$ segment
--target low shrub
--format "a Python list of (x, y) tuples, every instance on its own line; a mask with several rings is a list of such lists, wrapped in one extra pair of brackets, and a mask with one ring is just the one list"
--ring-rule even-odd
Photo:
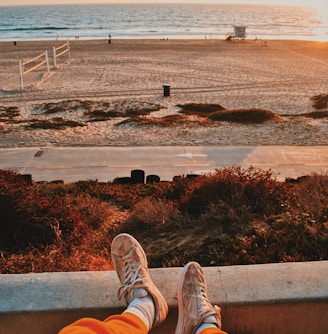
[(199, 215), (207, 210), (209, 204), (213, 203), (225, 210), (232, 208), (236, 211), (237, 215), (241, 217), (253, 214), (269, 215), (281, 211), (283, 201), (284, 187), (282, 183), (277, 182), (272, 171), (264, 171), (251, 167), (247, 169), (243, 169), (237, 165), (233, 167), (218, 170), (214, 173), (198, 177), (188, 184), (183, 195), (178, 203), (180, 209), (194, 215)]
[(16, 106), (12, 106), (8, 107), (4, 106), (0, 106), (0, 117), (7, 118), (11, 119), (16, 117), (20, 115), (20, 111), (18, 107)]
[(26, 129), (45, 129), (58, 130), (69, 127), (83, 127), (87, 125), (83, 123), (71, 120), (65, 119), (61, 117), (57, 117), (50, 120), (35, 120), (31, 121), (28, 125), (25, 126)]
[(162, 117), (146, 118), (140, 117), (130, 118), (116, 124), (114, 125), (117, 126), (131, 125), (134, 126), (156, 126), (165, 127), (180, 126), (184, 126), (188, 123), (188, 126), (195, 125), (203, 125), (207, 122), (206, 121), (199, 119), (192, 119), (185, 117), (187, 116), (179, 115), (170, 115)]
[(41, 196), (35, 191), (34, 187), (26, 182), (20, 175), (10, 171), (2, 171), (0, 175), (0, 241), (1, 249), (5, 249), (23, 251), (30, 247), (37, 247), (55, 242), (58, 235), (58, 231), (64, 235), (69, 234), (80, 219), (79, 213), (73, 208), (68, 208), (66, 198), (61, 197)]
[(328, 117), (328, 110), (326, 111), (315, 111), (303, 114), (300, 116), (303, 116), (315, 119), (319, 119)]
[(320, 95), (316, 95), (312, 97), (311, 98), (311, 99), (313, 103), (312, 107), (318, 110), (323, 109), (324, 109), (328, 107), (328, 94), (318, 94)]
[(225, 110), (225, 108), (218, 104), (206, 104), (195, 103), (191, 103), (187, 104), (180, 104), (176, 106), (182, 109), (182, 113), (195, 115), (202, 116), (207, 116), (213, 112)]
[(82, 181), (70, 184), (31, 183), (15, 172), (0, 170), (0, 273), (17, 273), (55, 271), (106, 270), (112, 268), (110, 251), (111, 241), (117, 233), (126, 232), (135, 236), (145, 249), (150, 267), (171, 266), (182, 266), (190, 261), (197, 261), (202, 265), (225, 265), (296, 261), (328, 260), (328, 175), (311, 175), (287, 182), (279, 182), (271, 171), (263, 171), (252, 167), (247, 169), (235, 166), (193, 178), (175, 177), (173, 181), (154, 184), (123, 185), (93, 181)]
[(156, 199), (152, 197), (147, 197), (139, 202), (135, 203), (128, 218), (124, 224), (119, 229), (124, 229), (128, 228), (130, 230), (144, 228), (148, 229), (157, 228), (162, 226), (169, 225), (175, 221), (175, 217), (176, 211), (174, 207), (174, 204), (170, 201), (160, 199)]
[(268, 110), (257, 108), (244, 108), (246, 109), (241, 109), (223, 110), (212, 113), (207, 117), (212, 121), (223, 121), (239, 123), (254, 124), (259, 124), (263, 123), (267, 121), (280, 121), (283, 119), (276, 114)]

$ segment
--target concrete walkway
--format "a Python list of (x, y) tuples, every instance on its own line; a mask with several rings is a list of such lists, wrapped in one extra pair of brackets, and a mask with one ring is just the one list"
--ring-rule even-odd
[(22, 174), (31, 174), (34, 181), (47, 181), (62, 180), (66, 182), (73, 182), (81, 180), (96, 180), (104, 182), (110, 181), (117, 177), (129, 177), (132, 169), (143, 169), (146, 175), (154, 174), (160, 176), (161, 180), (171, 180), (176, 175), (199, 174), (209, 172), (221, 168), (234, 165), (239, 165), (246, 168), (252, 166), (266, 170), (271, 169), (278, 174), (277, 178), (282, 181), (287, 177), (295, 178), (312, 173), (328, 173), (328, 146), (322, 146), (206, 146), (171, 146), (149, 147), (105, 147), (52, 147), (0, 148), (0, 168), (15, 170)]

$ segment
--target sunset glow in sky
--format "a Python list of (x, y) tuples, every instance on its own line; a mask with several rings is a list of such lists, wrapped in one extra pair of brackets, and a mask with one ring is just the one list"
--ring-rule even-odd
[(207, 0), (203, 1), (197, 0), (1, 0), (0, 5), (4, 6), (23, 5), (34, 5), (67, 4), (71, 4), (92, 3), (90, 4), (100, 3), (104, 4), (105, 3), (147, 3), (193, 3), (225, 3), (230, 4), (234, 3), (247, 4), (266, 4), (287, 5), (319, 7), (324, 8), (328, 10), (328, 0)]

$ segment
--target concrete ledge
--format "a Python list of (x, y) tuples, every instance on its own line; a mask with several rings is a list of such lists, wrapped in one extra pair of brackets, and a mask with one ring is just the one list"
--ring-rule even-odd
[[(266, 333), (276, 333), (283, 334), (297, 333), (326, 334), (328, 327), (328, 260), (318, 262), (290, 263), (220, 267), (208, 267), (203, 269), (207, 278), (210, 302), (222, 306), (223, 322), (223, 329), (231, 333)], [(119, 284), (115, 271), (101, 272), (52, 273), (12, 275), (0, 275), (0, 334), (56, 333), (59, 329), (77, 319), (85, 316), (103, 319), (124, 309), (124, 304), (117, 299)], [(150, 273), (155, 283), (163, 293), (170, 307), (168, 319), (164, 324), (152, 331), (152, 333), (174, 333), (177, 315), (176, 284), (182, 268), (163, 268), (159, 269), (151, 269)]]

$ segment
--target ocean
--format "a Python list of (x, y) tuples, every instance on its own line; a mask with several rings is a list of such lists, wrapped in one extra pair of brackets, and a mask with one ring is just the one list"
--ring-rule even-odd
[(109, 34), (114, 38), (185, 38), (189, 39), (218, 38), (224, 38), (233, 31), (233, 25), (242, 25), (247, 26), (248, 38), (313, 40), (328, 41), (328, 12), (317, 8), (258, 5), (199, 4), (159, 4), (135, 5), (109, 4), (107, 5), (60, 5), (24, 6), (0, 7), (0, 41), (27, 40), (44, 40), (73, 38), (90, 39), (106, 38)]

